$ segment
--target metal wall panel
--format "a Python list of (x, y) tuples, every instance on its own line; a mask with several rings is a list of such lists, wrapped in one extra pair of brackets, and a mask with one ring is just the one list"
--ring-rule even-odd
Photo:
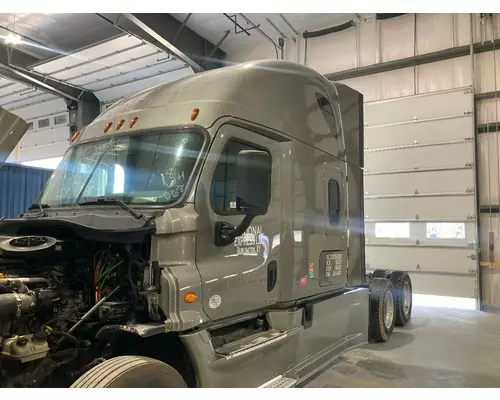
[[(468, 87), (458, 89), (365, 104), (365, 197), (366, 255), (367, 271), (379, 268), (408, 270), (411, 274), (415, 293), (461, 297), (477, 299), (477, 275), (478, 267), (475, 165), (475, 140), (472, 90)], [(403, 224), (390, 224), (396, 221)]]
[(41, 169), (6, 164), (0, 168), (0, 218), (5, 217), (10, 218), (15, 217), (21, 213), (25, 212), (30, 205), (37, 200), (39, 194), (53, 171)]

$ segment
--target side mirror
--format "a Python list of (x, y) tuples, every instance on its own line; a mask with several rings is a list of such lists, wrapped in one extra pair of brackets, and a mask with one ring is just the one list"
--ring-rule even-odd
[(270, 199), (272, 163), (270, 154), (265, 151), (257, 150), (243, 150), (237, 156), (236, 169), (236, 209), (243, 214), (250, 216), (264, 215), (268, 210)]

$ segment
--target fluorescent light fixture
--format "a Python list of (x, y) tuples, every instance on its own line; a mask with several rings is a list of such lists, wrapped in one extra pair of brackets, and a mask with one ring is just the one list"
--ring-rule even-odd
[(11, 33), (10, 32), (6, 38), (5, 36), (5, 41), (7, 44), (16, 45), (20, 44), (21, 42), (21, 38), (19, 35)]

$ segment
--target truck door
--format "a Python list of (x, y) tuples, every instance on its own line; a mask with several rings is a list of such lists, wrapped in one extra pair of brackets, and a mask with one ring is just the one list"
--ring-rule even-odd
[(323, 249), (319, 254), (319, 283), (320, 287), (341, 288), (346, 286), (348, 273), (347, 269), (348, 223), (347, 219), (348, 211), (348, 205), (345, 168), (345, 162), (334, 158), (333, 162), (324, 164), (323, 173), (323, 183), (325, 201), (324, 230), (324, 240)]
[[(279, 284), (277, 277), (280, 265), (279, 246), (281, 231), (279, 148), (280, 142), (244, 128), (228, 124), (222, 125), (217, 133), (201, 175), (195, 199), (195, 207), (199, 216), (199, 235), (197, 239), (196, 261), (202, 280), (203, 307), (208, 317), (214, 320), (236, 315), (265, 307), (276, 302)], [(236, 158), (239, 152), (262, 151), (270, 154), (272, 162), (270, 199), (268, 209), (265, 215), (257, 216), (243, 235), (235, 239), (234, 243), (226, 246), (216, 245), (216, 222), (225, 222), (237, 227), (245, 217), (236, 210)]]

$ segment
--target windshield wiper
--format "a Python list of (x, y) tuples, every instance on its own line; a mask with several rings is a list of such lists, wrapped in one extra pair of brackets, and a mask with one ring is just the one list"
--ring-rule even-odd
[(136, 219), (144, 218), (146, 220), (148, 219), (141, 212), (130, 207), (124, 202), (118, 198), (110, 197), (98, 197), (96, 200), (79, 203), (79, 205), (98, 205), (115, 204), (119, 206), (128, 212)]
[(50, 208), (50, 206), (46, 204), (42, 204), (37, 202), (37, 203), (32, 204), (28, 209), (28, 211), (39, 208), (38, 209), (40, 210), (40, 213), (37, 214), (37, 216), (42, 217), (42, 216), (46, 217), (47, 215), (47, 213), (45, 211), (46, 208)]

